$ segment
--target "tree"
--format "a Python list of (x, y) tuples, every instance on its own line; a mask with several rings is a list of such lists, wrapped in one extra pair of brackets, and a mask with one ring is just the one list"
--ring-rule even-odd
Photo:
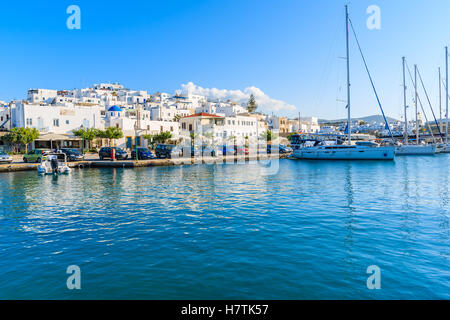
[(167, 131), (163, 131), (163, 132), (157, 134), (153, 136), (153, 141), (156, 143), (165, 143), (168, 139), (172, 138), (172, 136), (171, 132)]
[(292, 136), (300, 134), (300, 132), (293, 132), (289, 134), (287, 138), (289, 142), (290, 140), (291, 142)]
[(13, 151), (16, 152), (16, 145), (19, 144), (19, 137), (18, 128), (15, 127), (11, 129), (10, 132), (2, 137), (2, 141), (3, 141), (12, 145), (13, 147)]
[(273, 141), (271, 140), (276, 138), (276, 136), (271, 130), (267, 130), (266, 132), (261, 133), (261, 139), (268, 141), (266, 142), (270, 142)]
[(258, 106), (256, 102), (255, 98), (253, 94), (251, 94), (247, 104), (247, 108), (248, 112), (252, 113), (255, 112)]
[(35, 128), (16, 128), (16, 127), (11, 129), (9, 133), (7, 135), (3, 136), (2, 140), (9, 143), (13, 145), (14, 151), (16, 151), (16, 146), (21, 145), (23, 145), (25, 149), (25, 152), (28, 152), (28, 145), (34, 141), (39, 137), (39, 131)]
[(116, 127), (107, 127), (106, 130), (99, 133), (99, 136), (103, 138), (109, 139), (110, 143), (110, 147), (111, 145), (112, 147), (114, 140), (123, 138), (123, 132), (120, 128)]
[(142, 136), (144, 137), (143, 138), (148, 141), (148, 145), (152, 147), (153, 148), (154, 141), (153, 140), (153, 135), (151, 134), (146, 134)]
[(99, 136), (99, 130), (93, 128), (89, 128), (83, 129), (85, 128), (80, 128), (80, 129), (72, 131), (74, 135), (88, 141), (89, 145), (89, 149), (91, 146), (91, 142)]
[(173, 120), (174, 122), (178, 122), (182, 117), (180, 114), (176, 114), (178, 115), (175, 115)]
[(22, 140), (25, 146), (25, 150), (26, 154), (28, 151), (28, 144), (32, 143), (34, 141), (38, 138), (40, 134), (38, 130), (35, 128), (29, 129), (31, 128), (24, 128), (23, 131), (23, 140)]

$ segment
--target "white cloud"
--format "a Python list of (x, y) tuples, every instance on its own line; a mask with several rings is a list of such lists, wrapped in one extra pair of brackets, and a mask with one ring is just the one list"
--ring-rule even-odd
[(220, 100), (225, 101), (229, 99), (242, 104), (246, 104), (251, 94), (254, 94), (258, 107), (257, 111), (265, 112), (267, 113), (285, 111), (292, 111), (297, 110), (295, 106), (280, 100), (272, 99), (261, 90), (254, 86), (245, 88), (245, 91), (237, 90), (232, 90), (212, 88), (204, 88), (196, 85), (192, 82), (180, 85), (185, 93), (196, 94), (205, 96), (212, 100)]

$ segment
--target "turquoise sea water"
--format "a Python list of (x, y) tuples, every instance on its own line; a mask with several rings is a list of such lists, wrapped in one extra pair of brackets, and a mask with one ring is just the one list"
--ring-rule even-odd
[[(258, 163), (124, 169), (96, 169), (74, 170), (69, 176), (40, 177), (34, 172), (0, 173), (0, 299), (109, 299), (114, 298), (137, 299), (377, 299), (450, 298), (450, 255), (449, 155), (440, 155), (433, 157), (399, 157), (393, 162), (321, 162), (280, 160), (278, 174), (261, 176), (262, 169)], [(66, 267), (77, 264), (81, 269), (81, 290), (68, 290), (66, 286)], [(381, 290), (368, 290), (366, 268), (375, 264), (381, 268)]]

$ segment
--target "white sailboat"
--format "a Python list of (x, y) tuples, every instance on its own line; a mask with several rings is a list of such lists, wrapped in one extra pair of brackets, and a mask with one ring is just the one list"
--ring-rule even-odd
[(328, 145), (324, 143), (309, 147), (299, 146), (301, 145), (294, 146), (292, 157), (299, 159), (322, 160), (393, 160), (395, 156), (395, 147), (381, 146), (373, 142), (357, 142), (354, 146), (351, 142), (351, 139), (350, 86), (349, 41), (349, 19), (347, 6), (345, 6), (346, 24), (346, 50), (347, 72), (347, 106), (348, 112), (347, 129), (348, 139), (347, 144), (337, 145)]
[(445, 127), (445, 140), (442, 146), (441, 152), (444, 153), (450, 153), (450, 143), (448, 139), (449, 127), (448, 129), (449, 119), (448, 115), (449, 117), (448, 111), (449, 113), (448, 106), (449, 98), (448, 87), (449, 83), (448, 70), (448, 48), (446, 45), (445, 49), (446, 63), (446, 87), (445, 85), (446, 93), (446, 122)]
[(418, 98), (417, 89), (417, 65), (414, 66), (415, 76), (414, 82), (415, 92), (415, 97), (414, 102), (415, 106), (416, 138), (416, 144), (408, 144), (408, 123), (407, 116), (406, 93), (405, 68), (405, 57), (402, 58), (403, 68), (403, 87), (404, 109), (404, 119), (405, 123), (404, 134), (404, 144), (397, 147), (395, 152), (397, 156), (408, 155), (434, 155), (436, 152), (436, 145), (425, 145), (419, 144), (419, 132), (418, 111), (418, 107), (417, 102)]
[(396, 148), (396, 154), (397, 156), (408, 155), (433, 155), (435, 154), (437, 149), (437, 145), (431, 144), (429, 145), (401, 145)]

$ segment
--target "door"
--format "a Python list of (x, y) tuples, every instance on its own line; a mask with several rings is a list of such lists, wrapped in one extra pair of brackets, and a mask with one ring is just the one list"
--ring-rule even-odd
[(132, 147), (132, 137), (126, 137), (126, 148), (128, 149), (132, 149), (133, 145)]

